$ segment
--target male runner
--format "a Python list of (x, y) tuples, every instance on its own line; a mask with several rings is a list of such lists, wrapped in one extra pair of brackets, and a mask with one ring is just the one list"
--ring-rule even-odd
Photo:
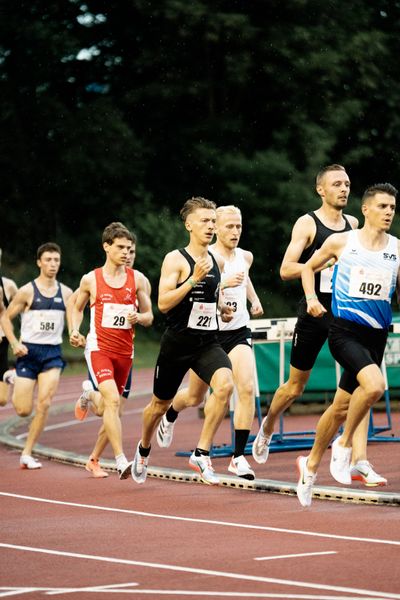
[[(0, 326), (0, 406), (4, 406), (7, 404), (9, 387), (15, 380), (15, 368), (10, 369), (8, 363), (8, 353), (9, 343)], [(5, 308), (6, 308), (15, 295), (18, 288), (13, 280), (2, 276), (0, 272), (0, 287), (2, 291), (2, 295)], [(1, 266), (2, 250), (0, 247), (0, 268)]]
[[(72, 292), (70, 288), (58, 282), (56, 278), (61, 264), (61, 249), (57, 244), (49, 242), (40, 246), (37, 251), (37, 265), (40, 271), (39, 276), (19, 289), (1, 319), (2, 326), (14, 354), (17, 358), (15, 383), (12, 400), (18, 416), (29, 416), (33, 409), (33, 393), (37, 383), (38, 389), (36, 412), (30, 425), (25, 445), (20, 460), (21, 468), (35, 470), (43, 465), (32, 456), (33, 446), (37, 441), (46, 423), (51, 402), (58, 385), (60, 376), (65, 364), (61, 354), (61, 347), (65, 318), (65, 305)], [(21, 314), (20, 342), (14, 333), (12, 319)]]
[[(265, 463), (269, 453), (269, 446), (273, 433), (276, 420), (304, 391), (317, 357), (328, 336), (329, 326), (332, 320), (331, 303), (332, 298), (331, 287), (331, 280), (333, 272), (333, 260), (316, 272), (316, 294), (327, 311), (321, 319), (315, 319), (307, 313), (307, 304), (304, 297), (299, 301), (298, 318), (293, 337), (290, 364), (289, 379), (276, 390), (267, 414), (262, 423), (253, 445), (253, 458), (260, 463)], [(324, 167), (316, 176), (316, 190), (322, 201), (321, 207), (314, 212), (307, 213), (298, 219), (293, 228), (291, 241), (283, 258), (280, 273), (284, 280), (299, 278), (305, 263), (331, 234), (357, 228), (358, 222), (355, 217), (343, 214), (350, 191), (350, 180), (343, 166), (335, 164)], [(354, 438), (353, 448), (354, 478), (361, 479), (366, 485), (385, 485), (387, 480), (375, 472), (367, 459), (368, 415)], [(340, 388), (335, 403), (328, 408), (330, 412), (342, 409)], [(344, 407), (347, 400), (343, 397)]]
[[(155, 371), (153, 395), (143, 414), (142, 438), (138, 444), (132, 467), (132, 477), (138, 483), (145, 483), (152, 436), (159, 422), (171, 403), (187, 371), (192, 368), (202, 397), (210, 385), (214, 391), (206, 404), (204, 422), (198, 445), (188, 461), (191, 468), (198, 471), (203, 482), (217, 485), (219, 481), (213, 470), (209, 454), (213, 438), (225, 414), (233, 385), (230, 360), (219, 344), (216, 334), (218, 329), (217, 308), (219, 300), (220, 272), (223, 267), (223, 260), (209, 253), (209, 245), (214, 234), (216, 218), (215, 203), (201, 197), (195, 197), (186, 201), (181, 211), (181, 216), (190, 237), (189, 243), (184, 249), (174, 250), (166, 255), (161, 270), (158, 304), (160, 311), (167, 315), (167, 328), (163, 335)], [(222, 304), (220, 308), (222, 320), (231, 320), (233, 313), (230, 307)]]
[[(247, 307), (247, 295), (251, 305), (250, 312), (254, 317), (263, 315), (263, 309), (249, 277), (249, 271), (253, 261), (252, 253), (238, 247), (242, 231), (242, 218), (240, 209), (233, 205), (217, 207), (216, 241), (210, 248), (211, 253), (224, 259), (224, 268), (221, 278), (221, 288), (225, 304), (232, 307), (233, 317), (232, 321), (219, 323), (218, 340), (232, 362), (233, 379), (238, 393), (238, 399), (234, 409), (235, 449), (228, 470), (238, 476), (250, 480), (256, 477), (244, 454), (254, 417), (255, 406), (254, 385), (254, 360), (251, 344), (251, 332), (248, 326), (250, 317)], [(157, 441), (160, 447), (169, 447), (172, 441), (174, 426), (179, 413), (187, 407), (200, 405), (204, 398), (199, 388), (204, 389), (203, 383), (190, 371), (189, 387), (178, 391), (170, 407), (161, 420), (157, 432)]]
[[(76, 348), (83, 343), (79, 330), (86, 304), (90, 300), (91, 313), (90, 330), (86, 340), (85, 356), (91, 377), (101, 395), (98, 406), (88, 394), (83, 394), (77, 402), (75, 416), (82, 421), (88, 413), (90, 402), (95, 413), (103, 417), (105, 431), (113, 449), (120, 480), (129, 477), (130, 466), (123, 451), (120, 415), (120, 397), (124, 390), (132, 364), (134, 331), (135, 325), (150, 317), (146, 313), (152, 310), (145, 289), (144, 277), (136, 277), (134, 270), (125, 267), (134, 238), (131, 233), (122, 223), (114, 222), (106, 227), (102, 236), (103, 248), (106, 254), (106, 261), (102, 268), (97, 268), (82, 277), (77, 299), (71, 313), (70, 344)], [(140, 300), (145, 313), (139, 314), (136, 309)]]
[(315, 290), (314, 273), (330, 259), (337, 261), (333, 281), (333, 295), (332, 310), (334, 318), (329, 331), (329, 344), (332, 354), (344, 369), (339, 385), (342, 397), (347, 399), (346, 409), (339, 418), (334, 411), (324, 413), (319, 423), (314, 444), (309, 457), (299, 457), (297, 463), (299, 474), (297, 493), (300, 503), (304, 506), (311, 506), (312, 488), (322, 456), (340, 426), (346, 419), (342, 435), (333, 441), (330, 468), (331, 475), (339, 482), (346, 485), (352, 482), (351, 459), (353, 436), (358, 426), (368, 414), (369, 410), (384, 394), (385, 382), (380, 367), (383, 357), (390, 325), (392, 321), (391, 298), (396, 288), (399, 288), (400, 242), (396, 237), (388, 234), (395, 214), (397, 190), (390, 184), (385, 183), (368, 187), (362, 198), (363, 227), (359, 230), (335, 234), (328, 238), (317, 253), (306, 264), (301, 275), (307, 304), (307, 312), (314, 318), (323, 318), (327, 310), (319, 300)]
[[(108, 443), (108, 439), (103, 422), (100, 428), (94, 447), (84, 468), (95, 478), (103, 478), (108, 477), (108, 472), (100, 467), (99, 460)], [(151, 286), (149, 280), (139, 271), (135, 269), (135, 274), (139, 281), (144, 283), (144, 292), (148, 297), (148, 301), (143, 308), (143, 294), (138, 294), (138, 306), (139, 310), (142, 314), (146, 313), (140, 321), (141, 326), (148, 327), (152, 324), (153, 316), (150, 297), (151, 293)], [(94, 407), (100, 406), (101, 400), (101, 394), (95, 388), (94, 382), (89, 379), (82, 383), (83, 393), (83, 397), (79, 403), (87, 401), (92, 402)], [(125, 400), (129, 397), (132, 381), (132, 367), (131, 367), (126, 384), (121, 395), (120, 416), (122, 415)], [(127, 267), (132, 268), (135, 261), (136, 251), (136, 235), (132, 232), (133, 242), (127, 257)], [(79, 292), (78, 288), (71, 296), (67, 304), (67, 320), (71, 331), (71, 314)], [(84, 347), (86, 343), (86, 338), (82, 336), (80, 345)]]

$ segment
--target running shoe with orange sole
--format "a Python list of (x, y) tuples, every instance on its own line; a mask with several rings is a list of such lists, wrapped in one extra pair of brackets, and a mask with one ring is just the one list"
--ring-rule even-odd
[(106, 471), (101, 468), (98, 459), (90, 458), (88, 462), (86, 463), (85, 468), (87, 471), (91, 473), (94, 478), (105, 478), (109, 475)]
[(83, 421), (87, 416), (89, 409), (90, 400), (89, 396), (90, 392), (94, 390), (93, 386), (90, 380), (85, 380), (82, 384), (82, 392), (79, 398), (76, 403), (74, 413), (77, 420)]

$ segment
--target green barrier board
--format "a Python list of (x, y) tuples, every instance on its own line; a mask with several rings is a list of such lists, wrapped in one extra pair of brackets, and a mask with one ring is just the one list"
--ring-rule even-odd
[[(254, 344), (257, 368), (258, 381), (261, 394), (268, 394), (273, 393), (279, 385), (279, 342), (272, 342), (260, 343), (258, 342)], [(313, 369), (306, 389), (310, 392), (314, 392), (335, 391), (336, 385), (335, 364), (326, 342), (320, 353)], [(385, 355), (389, 388), (400, 388), (400, 334), (390, 334), (386, 348)], [(289, 369), (291, 342), (285, 342), (285, 381), (289, 373)], [(393, 322), (400, 322), (400, 315), (394, 315)]]

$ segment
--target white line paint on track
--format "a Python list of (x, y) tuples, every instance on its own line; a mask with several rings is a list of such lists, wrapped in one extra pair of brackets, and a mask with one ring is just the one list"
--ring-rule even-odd
[(400, 600), (400, 594), (389, 593), (350, 587), (321, 584), (313, 582), (298, 581), (286, 579), (263, 577), (208, 569), (204, 569), (174, 565), (168, 565), (164, 563), (157, 563), (94, 555), (54, 550), (50, 549), (0, 543), (0, 547), (26, 552), (38, 553), (51, 555), (110, 563), (124, 565), (135, 566), (154, 569), (218, 577), (237, 580), (276, 584), (286, 586), (306, 588), (336, 592), (340, 592), (368, 596), (374, 598)]
[(14, 498), (29, 501), (94, 510), (148, 517), (155, 519), (161, 519), (195, 523), (208, 524), (215, 526), (221, 526), (262, 531), (268, 531), (280, 533), (287, 533), (291, 535), (300, 535), (358, 542), (389, 545), (400, 546), (400, 541), (396, 540), (350, 536), (301, 530), (274, 527), (259, 525), (253, 525), (234, 522), (200, 519), (170, 515), (165, 515), (154, 513), (94, 505), (55, 500), (44, 498), (23, 495), (5, 492), (0, 492), (0, 496)]
[(48, 595), (55, 595), (84, 592), (108, 594), (142, 594), (166, 596), (186, 596), (190, 597), (197, 596), (205, 597), (244, 598), (264, 598), (280, 600), (282, 599), (297, 600), (376, 600), (376, 596), (341, 596), (305, 594), (254, 593), (229, 592), (192, 590), (178, 590), (142, 589), (138, 588), (134, 589), (121, 589), (119, 588), (136, 584), (116, 584), (116, 585), (79, 588), (32, 588), (0, 587), (0, 598), (4, 597), (1, 592), (2, 590), (11, 592), (7, 595), (14, 595), (33, 592), (42, 592)]
[(281, 555), (262, 557), (257, 557), (253, 560), (262, 561), (279, 559), (292, 558), (303, 557), (316, 556), (336, 554), (338, 553), (335, 551), (325, 551), (323, 552), (315, 552), (296, 554)]

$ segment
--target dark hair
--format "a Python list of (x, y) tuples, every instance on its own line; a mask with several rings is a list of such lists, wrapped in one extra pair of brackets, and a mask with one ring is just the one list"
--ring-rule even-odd
[(202, 197), (192, 197), (186, 201), (180, 212), (181, 217), (184, 223), (188, 216), (197, 209), (202, 208), (216, 210), (216, 206), (215, 202), (209, 200)]
[(102, 243), (112, 244), (115, 239), (120, 238), (126, 238), (136, 244), (136, 237), (120, 222), (113, 222), (106, 227), (103, 232), (102, 237)]
[(324, 167), (317, 173), (316, 180), (316, 185), (320, 184), (323, 177), (327, 172), (334, 171), (346, 171), (345, 167), (339, 164), (332, 164)]
[(389, 183), (385, 182), (386, 183), (380, 183), (372, 185), (366, 188), (362, 198), (362, 203), (367, 201), (378, 193), (385, 193), (396, 198), (398, 191), (394, 186)]
[(44, 253), (47, 252), (56, 252), (61, 255), (61, 249), (59, 245), (53, 242), (49, 242), (42, 244), (37, 250), (37, 260), (39, 260)]

